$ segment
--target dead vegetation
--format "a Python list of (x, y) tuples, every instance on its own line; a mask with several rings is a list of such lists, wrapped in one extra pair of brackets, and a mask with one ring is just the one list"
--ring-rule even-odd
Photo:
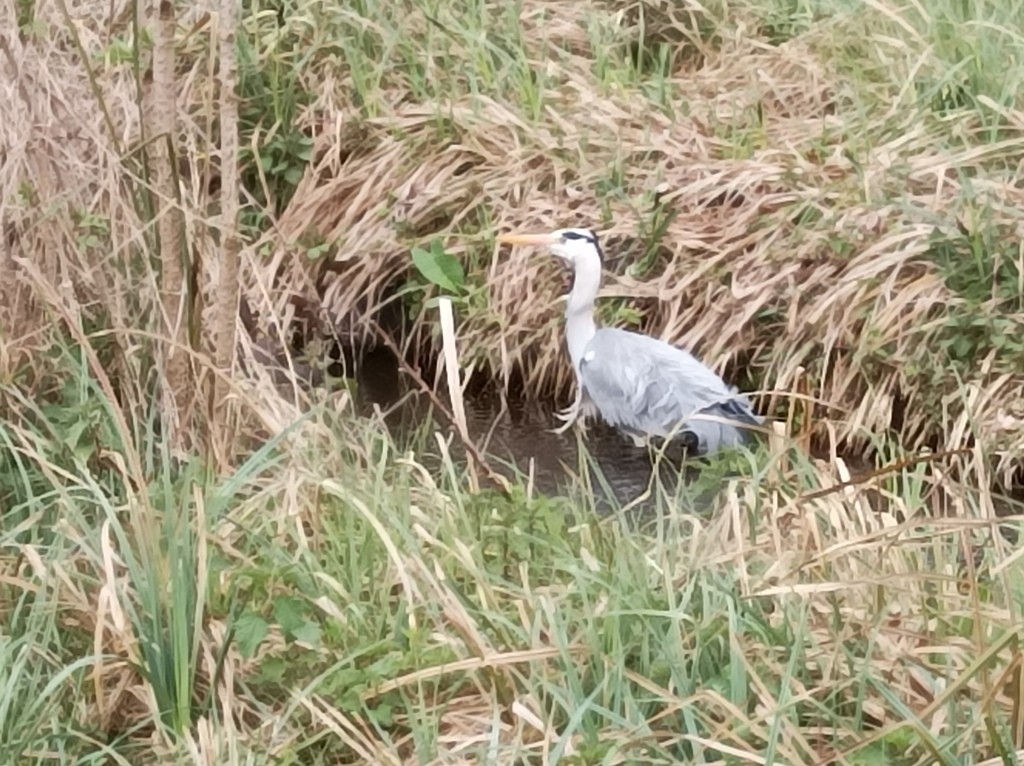
[[(894, 429), (907, 447), (954, 447), (929, 403), (956, 395), (962, 382), (989, 392), (963, 408), (975, 435), (1018, 431), (1020, 388), (1020, 346), (979, 348), (977, 356), (950, 361), (945, 354), (951, 315), (976, 312), (1005, 320), (1008, 333), (1021, 328), (1021, 305), (998, 294), (967, 304), (931, 256), (937, 242), (969, 242), (976, 232), (957, 228), (965, 216), (985, 216), (984, 226), (1022, 231), (1014, 158), (1024, 147), (1019, 129), (993, 144), (968, 139), (982, 128), (971, 110), (941, 117), (879, 104), (867, 115), (820, 52), (824, 42), (812, 33), (777, 46), (732, 34), (696, 68), (681, 62), (659, 85), (671, 95), (660, 108), (631, 89), (609, 87), (594, 76), (594, 52), (570, 18), (615, 19), (611, 9), (547, 4), (545, 10), (559, 21), (544, 31), (563, 48), (555, 58), (528, 46), (526, 59), (546, 76), (539, 116), (531, 119), (514, 100), (453, 92), (438, 103), (413, 100), (396, 84), (394, 99), (381, 98), (370, 118), (321, 108), (345, 93), (345, 79), (322, 84), (319, 106), (309, 110), (316, 155), (276, 227), (274, 257), (251, 264), (249, 293), (265, 314), (280, 316), (289, 293), (309, 294), (317, 267), (295, 243), (311, 230), (335, 247), (331, 258), (351, 265), (322, 294), (331, 315), (344, 316), (363, 297), (409, 274), (408, 246), (435, 236), (471, 267), (472, 278), (487, 289), (486, 304), (459, 317), (465, 346), (507, 384), (518, 370), (527, 396), (566, 398), (572, 380), (562, 352), (557, 298), (562, 286), (550, 264), (493, 249), (492, 233), (510, 228), (594, 225), (607, 237), (638, 237), (649, 227), (656, 190), (663, 190), (657, 208), (668, 221), (655, 236), (665, 255), (645, 273), (609, 277), (604, 294), (644, 300), (643, 329), (695, 349), (720, 370), (741, 359), (765, 393), (762, 406), (776, 414), (786, 409), (785, 397), (805, 376), (815, 400), (816, 432), (823, 436), (828, 420), (860, 452), (874, 435)], [(425, 357), (437, 354), (436, 316), (420, 313), (411, 342)], [(1020, 251), (1004, 241), (987, 244), (1007, 251), (985, 255), (1020, 262)], [(540, 29), (539, 12), (522, 14), (524, 40)]]
[[(517, 20), (484, 5), (496, 52), (472, 37), (477, 24), (445, 5), (436, 19), (413, 5), (402, 14), (371, 11), (365, 29), (347, 16), (313, 8), (280, 21), (264, 15), (245, 19), (246, 38), (279, 69), (284, 96), (267, 102), (265, 85), (248, 99), (271, 110), (242, 139), (254, 165), (245, 194), (262, 226), (243, 253), (242, 292), (271, 346), (289, 333), (296, 306), (323, 307), (320, 330), (348, 322), (353, 341), (373, 333), (372, 323), (356, 321), (410, 275), (409, 248), (436, 238), (461, 261), (484, 297), (460, 308), (460, 333), (469, 358), (506, 386), (514, 379), (526, 396), (567, 401), (572, 380), (562, 350), (558, 298), (562, 285), (550, 263), (495, 249), (493, 233), (512, 228), (592, 225), (611, 242), (633, 240), (658, 256), (642, 264), (622, 262), (606, 282), (606, 321), (623, 323), (622, 306), (639, 307), (641, 329), (692, 348), (715, 367), (762, 391), (761, 408), (777, 417), (788, 409), (787, 395), (803, 384), (816, 401), (813, 417), (816, 436), (835, 426), (854, 454), (890, 428), (906, 447), (955, 448), (930, 404), (972, 385), (987, 394), (961, 406), (972, 436), (991, 433), (1012, 451), (1020, 418), (1022, 345), (998, 341), (1021, 330), (1022, 302), (996, 289), (967, 296), (955, 283), (965, 261), (980, 260), (978, 279), (1008, 280), (1020, 272), (1021, 195), (1016, 158), (1024, 147), (1018, 102), (1001, 105), (998, 141), (975, 109), (923, 111), (905, 93), (914, 82), (902, 71), (919, 38), (892, 52), (871, 35), (855, 52), (865, 58), (865, 81), (850, 78), (850, 58), (827, 56), (838, 35), (885, 29), (890, 17), (876, 10), (816, 26), (797, 13), (779, 42), (779, 19), (754, 3), (727, 26), (710, 11), (667, 4), (528, 3)], [(71, 51), (14, 41), (9, 96), (20, 107), (6, 126), (6, 229), (22, 258), (41, 246), (55, 253), (82, 235), (69, 226), (31, 242), (31, 232), (64, 209), (66, 220), (96, 220), (104, 230), (137, 224), (130, 200), (96, 196), (100, 187), (128, 192), (119, 159), (138, 127), (129, 71), (110, 62), (111, 39), (130, 30), (85, 25), (76, 32), (91, 57), (96, 93)], [(211, 59), (202, 52), (212, 17), (191, 10), (179, 20), (179, 45), (190, 70), (176, 82), (182, 114), (181, 193), (189, 260), (212, 281), (220, 255), (212, 230), (218, 174), (205, 147), (216, 115), (207, 94), (215, 87)], [(300, 62), (296, 52), (318, 41), (315, 27), (356, 35), (367, 58), (346, 68), (315, 48)], [(423, 362), (439, 352), (436, 316), (419, 310), (406, 343)], [(431, 33), (433, 23), (491, 57), (492, 73), (459, 69), (460, 47)], [(85, 304), (99, 297), (108, 274), (88, 265), (91, 281), (73, 280)], [(963, 330), (961, 319), (980, 324), (966, 353), (948, 353)], [(24, 94), (43, 87), (62, 94), (50, 111)], [(394, 46), (392, 67), (368, 57), (385, 43)], [(637, 40), (654, 60), (644, 66), (629, 58)], [(286, 200), (277, 189), (274, 173), (296, 180)], [(873, 82), (880, 60), (891, 64), (890, 82)], [(38, 18), (57, 27), (65, 22), (55, 8)], [(61, 184), (47, 183), (48, 165), (59, 163)], [(242, 61), (242, 85), (253, 80), (252, 62)], [(113, 241), (138, 249), (140, 241), (117, 234)], [(255, 195), (281, 209), (253, 209)], [(434, 57), (408, 58), (427, 43)]]
[[(817, 18), (795, 3), (526, 2), (245, 5), (239, 20), (239, 194), (221, 130), (235, 115), (218, 97), (216, 39), (228, 40), (231, 24), (201, 6), (180, 6), (175, 31), (176, 165), (151, 177), (142, 144), (144, 120), (132, 30), (132, 4), (61, 3), (4, 5), (0, 96), (8, 106), (0, 126), (0, 614), (22, 642), (0, 640), (0, 685), (15, 702), (0, 752), (59, 761), (51, 742), (25, 744), (37, 731), (105, 745), (118, 763), (544, 763), (574, 754), (591, 762), (646, 762), (963, 763), (1024, 747), (1019, 630), (1020, 557), (999, 533), (991, 474), (1014, 466), (1021, 449), (1024, 114), (1009, 53), (997, 69), (971, 71), (967, 50), (985, 25), (964, 24), (959, 37), (889, 2)], [(467, 492), (450, 460), (437, 479), (412, 455), (396, 455), (374, 423), (355, 420), (344, 392), (311, 407), (296, 384), (275, 385), (263, 369), (289, 345), (293, 317), (366, 340), (379, 303), (407, 285), (410, 248), (437, 238), (468, 272), (456, 319), (461, 360), (534, 397), (568, 400), (571, 379), (562, 349), (561, 278), (546, 259), (494, 248), (497, 231), (587, 224), (603, 233), (613, 265), (605, 287), (604, 317), (688, 345), (715, 367), (760, 389), (760, 407), (823, 449), (773, 455), (763, 474), (729, 482), (708, 518), (673, 511), (644, 534), (590, 513), (587, 501)], [(154, 411), (155, 340), (188, 331), (189, 365), (213, 376), (214, 337), (230, 338), (232, 293), (213, 289), (233, 268), (233, 203), (241, 204), (239, 279), (245, 313), (234, 375), (218, 377), (231, 408), (210, 420), (238, 472), (200, 480), (167, 456), (162, 435), (172, 415)], [(403, 340), (420, 362), (441, 352), (436, 313), (415, 289), (404, 297), (415, 316)], [(911, 457), (857, 483), (838, 452), (871, 447)], [(183, 284), (199, 292), (194, 326), (171, 320)], [(182, 224), (142, 205), (152, 191)], [(162, 270), (182, 234), (182, 270)], [(144, 650), (166, 648), (168, 679)], [(45, 715), (35, 706), (54, 699), (64, 716)], [(918, 451), (941, 452), (926, 471)]]

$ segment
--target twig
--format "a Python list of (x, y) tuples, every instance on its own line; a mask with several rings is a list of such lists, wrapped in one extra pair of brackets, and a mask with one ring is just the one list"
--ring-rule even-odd
[(830, 487), (814, 491), (796, 498), (796, 502), (804, 502), (826, 496), (840, 491), (846, 488), (863, 484), (877, 477), (897, 472), (909, 466), (936, 461), (943, 458), (960, 454), (966, 454), (972, 452), (971, 448), (958, 448), (951, 450), (906, 458), (884, 466), (863, 476), (842, 482)]
[[(395, 356), (401, 369), (410, 376), (420, 389), (430, 400), (434, 407), (452, 422), (455, 422), (455, 417), (414, 367), (407, 362), (391, 337), (384, 331), (373, 317), (369, 317), (368, 322), (380, 340)], [(470, 456), (484, 471), (486, 475), (506, 497), (511, 497), (511, 490), (507, 479), (493, 469), (467, 433), (464, 434), (456, 427), (459, 437)]]

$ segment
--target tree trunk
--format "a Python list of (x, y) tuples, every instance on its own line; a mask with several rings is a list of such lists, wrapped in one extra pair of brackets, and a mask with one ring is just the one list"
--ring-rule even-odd
[(237, 22), (237, 0), (220, 0), (220, 60), (219, 65), (220, 127), (221, 233), (221, 254), (218, 275), (215, 328), (217, 373), (214, 389), (214, 443), (218, 444), (221, 455), (227, 457), (231, 441), (229, 412), (225, 395), (227, 390), (226, 379), (230, 377), (235, 356), (235, 334), (238, 311), (238, 285), (240, 244), (237, 221), (239, 201), (238, 142), (238, 105), (236, 91), (235, 33)]
[(183, 220), (175, 169), (176, 121), (175, 52), (175, 12), (172, 0), (156, 0), (157, 5), (153, 57), (153, 78), (151, 118), (151, 146), (161, 262), (161, 292), (165, 346), (163, 358), (164, 383), (162, 396), (171, 449), (179, 454), (189, 448), (194, 385), (189, 353), (188, 314), (189, 296), (184, 265)]

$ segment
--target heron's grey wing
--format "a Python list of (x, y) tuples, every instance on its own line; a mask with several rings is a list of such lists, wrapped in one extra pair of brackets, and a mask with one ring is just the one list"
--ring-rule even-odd
[(686, 351), (651, 337), (615, 328), (603, 328), (597, 332), (586, 348), (580, 367), (581, 384), (606, 421), (626, 430), (648, 435), (669, 436), (681, 428), (696, 436), (702, 452), (716, 450), (725, 445), (738, 443), (746, 437), (741, 427), (713, 420), (693, 419), (694, 415), (705, 414), (747, 425), (759, 425), (763, 420), (753, 413), (748, 399), (725, 385), (719, 376)]

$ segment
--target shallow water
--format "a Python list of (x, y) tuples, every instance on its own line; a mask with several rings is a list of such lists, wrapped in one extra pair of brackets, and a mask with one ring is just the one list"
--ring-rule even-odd
[[(656, 478), (652, 453), (645, 448), (638, 448), (626, 437), (601, 423), (589, 422), (584, 435), (572, 429), (560, 434), (551, 432), (562, 423), (551, 409), (535, 403), (505, 400), (493, 395), (468, 398), (465, 405), (469, 437), (494, 471), (510, 478), (517, 474), (528, 477), (535, 491), (549, 496), (589, 494), (583, 485), (589, 485), (597, 509), (605, 511), (633, 504), (636, 508), (650, 510), (655, 500), (645, 496), (654, 477), (675, 503), (706, 507), (711, 498), (705, 493), (686, 493), (687, 481), (680, 482), (680, 462), (677, 455), (660, 461)], [(386, 352), (376, 352), (363, 359), (356, 374), (359, 411), (368, 415), (378, 406), (397, 444), (408, 444), (428, 417), (444, 435), (454, 431), (444, 414), (432, 406), (428, 397), (406, 383), (395, 358)], [(430, 441), (420, 458), (427, 466), (437, 466), (441, 458), (436, 442)], [(452, 457), (462, 462), (466, 452), (457, 436), (450, 440)], [(442, 385), (436, 396), (448, 407), (447, 392)], [(693, 470), (689, 465), (685, 475), (692, 479)]]
[[(659, 462), (656, 477), (651, 453), (601, 423), (588, 423), (585, 435), (572, 429), (562, 434), (551, 433), (561, 422), (550, 407), (491, 396), (470, 398), (465, 403), (469, 438), (485, 456), (490, 468), (507, 477), (527, 476), (535, 492), (550, 496), (568, 496), (603, 512), (629, 507), (638, 513), (634, 518), (642, 523), (668, 507), (691, 514), (707, 512), (724, 485), (721, 475), (705, 469), (701, 461), (689, 461), (684, 465), (677, 454)], [(467, 453), (449, 422), (400, 370), (397, 360), (388, 352), (376, 351), (363, 358), (355, 375), (357, 386), (357, 408), (365, 415), (372, 415), (376, 406), (384, 413), (384, 421), (400, 449), (422, 441), (423, 424), (428, 418), (449, 441), (452, 459), (464, 464)], [(1020, 514), (1024, 508), (1024, 490), (1012, 490), (1009, 495), (992, 496), (998, 515)], [(428, 467), (440, 471), (442, 464), (441, 450), (431, 438), (417, 456)], [(854, 456), (843, 456), (853, 475), (872, 473), (873, 465)], [(448, 407), (448, 398), (443, 383), (436, 397)], [(655, 478), (659, 491), (649, 491)]]

